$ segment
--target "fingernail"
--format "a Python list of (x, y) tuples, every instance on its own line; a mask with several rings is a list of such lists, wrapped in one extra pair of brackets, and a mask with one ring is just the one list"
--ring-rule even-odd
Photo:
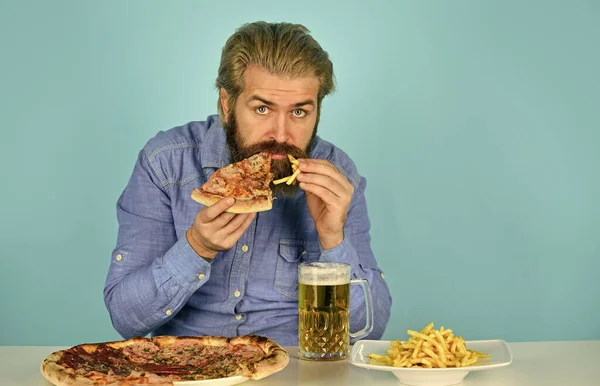
[(228, 197), (226, 203), (229, 205), (233, 205), (235, 201), (235, 199), (231, 197)]

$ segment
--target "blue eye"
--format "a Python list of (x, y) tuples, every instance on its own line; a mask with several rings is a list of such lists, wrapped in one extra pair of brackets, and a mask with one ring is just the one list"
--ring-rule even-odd
[(305, 116), (307, 112), (301, 109), (296, 109), (293, 111), (293, 115), (296, 117), (301, 118)]

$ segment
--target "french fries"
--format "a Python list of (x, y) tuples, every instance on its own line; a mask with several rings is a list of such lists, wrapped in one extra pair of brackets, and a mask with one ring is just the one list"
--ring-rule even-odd
[(476, 364), (479, 358), (487, 358), (491, 354), (485, 354), (472, 350), (468, 350), (464, 341), (460, 336), (456, 336), (451, 329), (446, 329), (442, 326), (439, 330), (434, 329), (434, 323), (432, 322), (419, 332), (408, 329), (407, 332), (411, 337), (404, 343), (398, 340), (390, 343), (392, 349), (388, 349), (386, 355), (381, 355), (372, 353), (368, 355), (370, 359), (370, 364), (383, 365), (397, 367), (445, 368), (452, 367), (463, 367)]
[(296, 178), (297, 176), (300, 172), (298, 165), (299, 165), (299, 161), (292, 156), (293, 155), (287, 154), (288, 158), (290, 161), (292, 165), (293, 174), (289, 176), (273, 181), (274, 186), (275, 185), (285, 183), (288, 185), (295, 184), (296, 182)]

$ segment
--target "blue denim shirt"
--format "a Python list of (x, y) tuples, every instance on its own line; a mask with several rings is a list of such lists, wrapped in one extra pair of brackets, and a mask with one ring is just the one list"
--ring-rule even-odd
[[(129, 182), (117, 201), (118, 237), (112, 256), (105, 284), (104, 299), (114, 327), (124, 338), (149, 335), (212, 335), (229, 336), (257, 334), (272, 338), (284, 345), (297, 345), (297, 264), (306, 261), (337, 261), (351, 264), (351, 278), (366, 278), (370, 284), (374, 308), (374, 328), (368, 339), (379, 339), (382, 335), (390, 317), (391, 295), (370, 247), (370, 226), (365, 198), (366, 181), (358, 173), (351, 159), (337, 147), (319, 138), (309, 157), (329, 160), (347, 177), (355, 189), (344, 231), (345, 239), (341, 244), (329, 250), (322, 250), (314, 223), (307, 209), (304, 191), (291, 198), (275, 199), (272, 210), (258, 213), (250, 226), (234, 247), (218, 254), (211, 264), (204, 260), (190, 247), (185, 235), (202, 205), (190, 199), (191, 189), (200, 187), (214, 171), (232, 162), (219, 116), (209, 116), (205, 122), (194, 122), (159, 133), (147, 143), (140, 152)], [(351, 331), (362, 329), (365, 323), (364, 297), (359, 286), (351, 286)]]

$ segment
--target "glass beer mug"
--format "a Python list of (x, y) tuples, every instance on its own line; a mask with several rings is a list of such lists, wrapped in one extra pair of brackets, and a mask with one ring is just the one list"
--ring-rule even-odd
[[(350, 265), (345, 263), (329, 262), (311, 262), (298, 265), (298, 333), (299, 355), (300, 359), (319, 360), (343, 360), (349, 355), (350, 337), (359, 339), (368, 335), (373, 330), (373, 311), (370, 287), (365, 279), (350, 280)], [(357, 284), (361, 286), (365, 296), (366, 306), (366, 324), (365, 328), (355, 333), (349, 332), (350, 284)]]

